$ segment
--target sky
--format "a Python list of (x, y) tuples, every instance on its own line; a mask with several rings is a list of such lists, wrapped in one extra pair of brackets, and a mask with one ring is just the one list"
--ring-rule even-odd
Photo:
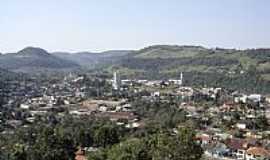
[(199, 45), (211, 48), (217, 47), (242, 49), (249, 48), (270, 48), (270, 0), (0, 0), (0, 52), (4, 53), (11, 52), (15, 52), (29, 46), (40, 47), (50, 51), (67, 51), (71, 52), (84, 51), (99, 51), (125, 49), (138, 49), (152, 45), (161, 44), (184, 45)]

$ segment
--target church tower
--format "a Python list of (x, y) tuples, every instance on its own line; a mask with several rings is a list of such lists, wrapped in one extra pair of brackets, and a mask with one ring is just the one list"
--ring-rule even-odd
[(112, 84), (113, 89), (116, 90), (120, 89), (121, 81), (118, 75), (117, 76), (117, 72), (114, 72)]
[(180, 80), (178, 81), (178, 85), (181, 86), (183, 85), (183, 73), (181, 72), (180, 76)]

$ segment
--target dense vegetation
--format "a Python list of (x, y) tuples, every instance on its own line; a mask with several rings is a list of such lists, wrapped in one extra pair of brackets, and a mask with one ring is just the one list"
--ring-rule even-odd
[(149, 103), (146, 101), (137, 101), (133, 105), (137, 114), (140, 115), (145, 123), (142, 128), (130, 129), (120, 126), (115, 123), (105, 119), (93, 118), (86, 117), (76, 118), (69, 116), (60, 117), (51, 113), (36, 120), (36, 124), (22, 127), (13, 132), (8, 132), (0, 136), (0, 159), (21, 160), (73, 160), (78, 147), (94, 147), (99, 149), (97, 151), (87, 153), (90, 160), (134, 160), (149, 159), (165, 160), (163, 159), (177, 160), (186, 159), (195, 160), (200, 158), (202, 154), (202, 150), (200, 146), (195, 143), (194, 139), (195, 133), (191, 126), (186, 120), (182, 110), (179, 110), (173, 102), (163, 103)]
[(132, 69), (146, 70), (144, 71), (151, 70), (149, 71), (154, 70), (159, 71), (163, 70), (172, 69), (181, 66), (191, 66), (195, 65), (200, 66), (210, 66), (214, 67), (231, 65), (238, 64), (238, 60), (228, 59), (223, 59), (216, 57), (202, 58), (204, 57), (199, 57), (195, 58), (182, 58), (176, 59), (178, 58), (173, 58), (159, 59), (161, 58), (154, 59), (150, 59), (134, 58), (126, 59), (122, 62), (121, 66)]
[(8, 69), (14, 71), (18, 71), (27, 72), (31, 71), (32, 72), (36, 71), (40, 71), (48, 69), (65, 69), (74, 68), (74, 69), (79, 67), (79, 65), (70, 61), (59, 58), (50, 54), (46, 51), (42, 49), (38, 48), (28, 47), (16, 53), (0, 55), (0, 68)]
[(1, 142), (0, 146), (2, 151), (1, 155), (2, 159), (27, 160), (34, 160), (38, 159), (43, 160), (51, 160), (55, 159), (60, 160), (73, 160), (76, 152), (79, 146), (83, 147), (90, 146), (104, 147), (112, 145), (119, 142), (121, 137), (121, 134), (124, 133), (119, 127), (109, 121), (97, 120), (85, 118), (86, 119), (74, 119), (71, 117), (66, 117), (59, 121), (51, 121), (52, 118), (46, 119), (37, 124), (25, 128), (21, 128), (15, 131), (15, 133), (11, 135), (1, 136)]
[(164, 133), (164, 132), (153, 134), (143, 138), (134, 138), (128, 139), (124, 141), (119, 144), (117, 144), (106, 150), (103, 150), (99, 152), (89, 155), (89, 158), (95, 160), (101, 160), (105, 159), (112, 160), (154, 160), (152, 159), (159, 160), (196, 160), (200, 159), (202, 154), (202, 150), (199, 145), (196, 144), (193, 139), (195, 135), (190, 129), (184, 128), (180, 128), (175, 136), (168, 133)]

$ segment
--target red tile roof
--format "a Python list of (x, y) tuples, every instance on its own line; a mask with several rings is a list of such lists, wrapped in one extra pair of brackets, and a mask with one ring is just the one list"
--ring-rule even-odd
[(265, 149), (261, 147), (252, 147), (247, 150), (247, 154), (256, 155), (257, 156), (270, 157), (270, 152)]
[(75, 160), (87, 160), (86, 156), (85, 155), (85, 151), (81, 149), (80, 149), (75, 153), (76, 157), (75, 155)]

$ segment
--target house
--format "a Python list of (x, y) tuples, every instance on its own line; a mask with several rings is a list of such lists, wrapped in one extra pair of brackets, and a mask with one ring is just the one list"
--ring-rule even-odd
[(247, 98), (252, 101), (255, 102), (261, 102), (263, 98), (262, 95), (258, 94), (252, 94), (247, 97)]
[(238, 160), (245, 160), (246, 150), (248, 149), (249, 145), (249, 144), (246, 140), (242, 139), (233, 138), (228, 140), (225, 143), (229, 149), (230, 150), (230, 154), (235, 158)]
[(157, 92), (154, 92), (150, 95), (154, 97), (159, 97), (160, 96), (160, 92), (156, 91)]
[(134, 113), (130, 112), (103, 112), (96, 115), (98, 117), (108, 118), (112, 121), (124, 120), (131, 121), (135, 121), (137, 118), (136, 114), (135, 116)]
[(265, 149), (261, 147), (253, 147), (249, 148), (246, 152), (246, 160), (259, 160), (263, 159), (268, 160), (270, 159), (270, 152)]
[(237, 103), (246, 103), (248, 98), (248, 96), (246, 95), (238, 95), (234, 97), (234, 102)]
[(78, 116), (83, 115), (91, 115), (91, 111), (90, 111), (86, 109), (81, 109), (77, 110), (74, 110), (69, 112), (70, 114), (75, 115), (80, 115)]
[(180, 87), (176, 92), (178, 93), (176, 94), (186, 97), (191, 97), (194, 93), (194, 92), (193, 88), (189, 87)]
[(258, 139), (262, 139), (263, 138), (262, 133), (255, 131), (249, 131), (245, 133), (247, 134), (243, 135), (248, 138)]
[(16, 128), (23, 125), (23, 122), (20, 120), (7, 120), (6, 123), (6, 125), (8, 125), (12, 127)]
[(25, 104), (20, 104), (20, 108), (23, 109), (29, 109), (31, 107), (29, 105)]
[(212, 137), (210, 135), (206, 134), (200, 134), (202, 135), (198, 135), (197, 134), (196, 139), (201, 145), (207, 145), (211, 143), (212, 139)]
[(87, 109), (92, 112), (95, 111), (99, 110), (98, 109), (98, 104), (95, 102), (88, 100), (84, 101), (81, 103), (81, 104), (84, 109)]
[(236, 123), (236, 127), (241, 130), (245, 130), (247, 127), (246, 123), (244, 122), (238, 122), (240, 123)]
[(221, 107), (220, 105), (220, 110), (223, 112), (227, 112), (236, 110), (237, 106), (233, 104), (235, 103), (232, 102), (228, 102), (224, 103)]
[(85, 151), (80, 148), (75, 154), (76, 156), (75, 155), (75, 160), (87, 160), (86, 156), (85, 155)]
[(132, 109), (132, 105), (129, 103), (122, 105), (122, 110), (125, 112), (130, 112)]
[(101, 112), (105, 112), (109, 109), (107, 107), (102, 105), (101, 107), (100, 105), (98, 110)]
[(220, 159), (224, 158), (229, 156), (229, 150), (225, 144), (218, 142), (217, 143), (213, 143), (208, 145), (207, 146), (205, 149), (205, 154), (212, 157)]
[(129, 128), (138, 128), (142, 125), (138, 122), (133, 122), (128, 124), (124, 127)]
[(265, 101), (268, 103), (270, 103), (270, 95), (268, 95), (265, 97)]
[(228, 139), (225, 143), (230, 150), (230, 153), (235, 159), (240, 160), (246, 160), (247, 150), (251, 147), (255, 147), (259, 144), (257, 139), (251, 138), (242, 139), (238, 138), (230, 138), (232, 139)]

